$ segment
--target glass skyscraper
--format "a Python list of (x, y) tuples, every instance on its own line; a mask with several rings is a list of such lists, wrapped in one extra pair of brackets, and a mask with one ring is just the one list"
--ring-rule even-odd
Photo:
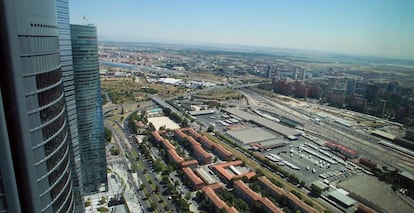
[(56, 15), (55, 0), (29, 1), (2, 0), (0, 4), (0, 68), (1, 72), (0, 85), (1, 96), (0, 105), (0, 145), (0, 211), (17, 212), (73, 212), (73, 206), (74, 200), (69, 156), (68, 133), (66, 118), (65, 98), (63, 89)]
[(68, 142), (70, 149), (71, 164), (75, 198), (75, 206), (77, 211), (83, 211), (82, 192), (81, 158), (78, 136), (77, 118), (76, 109), (76, 99), (72, 61), (72, 52), (70, 31), (69, 16), (68, 0), (56, 0), (57, 22), (59, 38), (60, 57), (62, 74), (63, 85), (65, 96), (65, 101), (67, 114), (68, 130), (69, 131), (68, 138)]
[(83, 190), (84, 194), (89, 194), (107, 190), (107, 182), (105, 146), (103, 127), (103, 117), (99, 71), (99, 66), (97, 44), (97, 34), (95, 26), (87, 25), (70, 25), (72, 48), (73, 70), (76, 98), (76, 105), (79, 143), (80, 147), (81, 159)]

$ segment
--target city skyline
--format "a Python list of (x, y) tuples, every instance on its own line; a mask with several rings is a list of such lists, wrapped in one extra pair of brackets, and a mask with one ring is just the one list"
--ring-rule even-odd
[(71, 23), (84, 23), (83, 16), (87, 19), (89, 23), (99, 26), (99, 40), (113, 41), (156, 42), (191, 44), (224, 44), (322, 51), (326, 52), (409, 59), (414, 59), (414, 25), (411, 21), (414, 17), (410, 10), (414, 3), (409, 1), (362, 1), (332, 2), (323, 0), (308, 2), (304, 1), (292, 2), (268, 1), (253, 2), (239, 1), (229, 1), (221, 2), (215, 1), (203, 2), (179, 1), (167, 6), (161, 1), (142, 2), (124, 1), (120, 4), (116, 2), (106, 1), (83, 1), (73, 0), (69, 6)]

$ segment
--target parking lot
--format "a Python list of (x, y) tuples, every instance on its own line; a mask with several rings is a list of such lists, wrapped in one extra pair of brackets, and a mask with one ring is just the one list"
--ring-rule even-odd
[(353, 164), (342, 160), (335, 156), (323, 147), (300, 136), (299, 139), (294, 141), (290, 141), (289, 145), (280, 148), (276, 148), (268, 151), (262, 152), (264, 156), (273, 154), (280, 158), (278, 162), (274, 162), (290, 173), (294, 174), (308, 185), (317, 180), (321, 180), (327, 183), (335, 182), (356, 173), (360, 171), (360, 168)]
[[(260, 153), (264, 156), (272, 154), (277, 156), (274, 163), (279, 165), (286, 171), (295, 175), (301, 180), (305, 181), (306, 185), (311, 185), (314, 181), (319, 180), (326, 182), (324, 183), (334, 184), (339, 181), (361, 171), (359, 167), (350, 162), (346, 162), (335, 155), (322, 145), (324, 143), (316, 143), (302, 136), (301, 136), (296, 140), (289, 141), (287, 138), (288, 145), (278, 148), (268, 149)], [(215, 130), (223, 133), (232, 138), (225, 128), (229, 125), (224, 125), (220, 121), (226, 121), (232, 118), (225, 113), (221, 112), (217, 112), (207, 115), (200, 115), (195, 118), (204, 123), (208, 126), (213, 125)], [(257, 125), (249, 123), (242, 122), (240, 123), (249, 128), (253, 128)], [(244, 144), (239, 141), (240, 145), (245, 148), (250, 148), (250, 146)], [(273, 132), (276, 138), (280, 138), (282, 136)]]

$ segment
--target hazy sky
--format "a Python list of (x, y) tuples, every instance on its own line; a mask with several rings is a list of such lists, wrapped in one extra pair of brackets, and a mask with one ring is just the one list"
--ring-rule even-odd
[(99, 40), (124, 41), (141, 41), (193, 43), (198, 42), (230, 44), (329, 51), (330, 52), (397, 57), (414, 59), (414, 0), (308, 0), (237, 0), (130, 0), (69, 0), (71, 23), (84, 24), (82, 17), (86, 16), (89, 22), (97, 25)]

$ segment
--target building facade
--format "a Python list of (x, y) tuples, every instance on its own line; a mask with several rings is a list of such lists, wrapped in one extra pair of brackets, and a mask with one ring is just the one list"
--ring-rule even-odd
[(0, 116), (5, 118), (0, 120), (1, 141), (0, 176), (0, 200), (5, 202), (0, 205), (1, 211), (16, 212), (73, 212), (74, 195), (70, 166), (65, 101), (60, 60), (55, 1), (51, 0), (37, 1), (22, 1), (6, 0), (0, 2), (0, 44), (0, 65), (2, 74), (0, 79), (1, 99)]
[(60, 58), (61, 64), (63, 86), (65, 95), (65, 102), (67, 114), (68, 132), (68, 142), (70, 149), (70, 156), (75, 198), (75, 206), (78, 211), (82, 211), (83, 207), (82, 196), (83, 194), (82, 189), (81, 160), (78, 136), (77, 118), (76, 111), (76, 97), (73, 73), (71, 40), (69, 18), (68, 0), (56, 0), (57, 23), (59, 39)]
[(107, 190), (107, 183), (105, 145), (103, 127), (103, 118), (99, 69), (97, 42), (97, 34), (95, 26), (87, 25), (70, 25), (72, 49), (73, 72), (75, 88), (79, 146), (81, 155), (83, 190), (84, 194), (89, 194)]

